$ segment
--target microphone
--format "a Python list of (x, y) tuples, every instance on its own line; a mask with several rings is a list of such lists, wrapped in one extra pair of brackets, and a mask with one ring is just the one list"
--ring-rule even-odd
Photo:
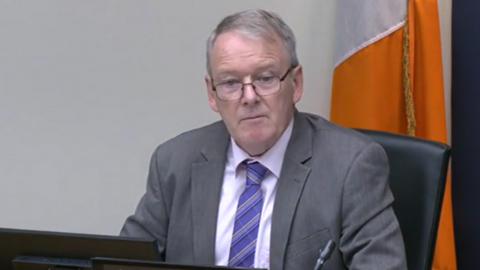
[(326, 261), (330, 258), (336, 246), (336, 244), (333, 240), (329, 240), (325, 246), (319, 251), (319, 257), (314, 268), (314, 270), (320, 270), (323, 266)]

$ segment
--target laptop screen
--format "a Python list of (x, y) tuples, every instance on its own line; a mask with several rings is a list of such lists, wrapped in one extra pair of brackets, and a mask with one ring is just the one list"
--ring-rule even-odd
[(174, 264), (152, 261), (131, 260), (125, 259), (103, 258), (92, 258), (92, 270), (234, 270), (266, 270), (268, 269), (250, 268), (235, 268), (224, 266), (202, 266), (194, 265)]

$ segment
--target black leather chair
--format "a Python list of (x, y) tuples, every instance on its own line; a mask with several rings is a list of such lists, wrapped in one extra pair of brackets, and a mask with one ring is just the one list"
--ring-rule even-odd
[(390, 169), (390, 185), (395, 198), (394, 209), (400, 224), (406, 247), (408, 270), (431, 270), (444, 192), (450, 155), (450, 147), (442, 143), (405, 135), (373, 130), (355, 129), (371, 137), (384, 148), (389, 159)]

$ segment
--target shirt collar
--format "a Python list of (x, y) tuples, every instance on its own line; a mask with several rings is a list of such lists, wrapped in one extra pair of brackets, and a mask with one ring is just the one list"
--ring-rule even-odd
[(236, 144), (232, 137), (231, 140), (231, 151), (235, 168), (246, 159), (251, 159), (255, 160), (259, 162), (278, 178), (279, 178), (281, 170), (283, 163), (284, 156), (292, 133), (293, 123), (293, 117), (292, 120), (276, 143), (265, 153), (261, 156), (252, 158)]

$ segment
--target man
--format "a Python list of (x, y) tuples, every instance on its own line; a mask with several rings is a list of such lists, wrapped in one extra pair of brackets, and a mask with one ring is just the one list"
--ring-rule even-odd
[(321, 248), (330, 240), (335, 241), (336, 247), (323, 269), (369, 269), (394, 270), (406, 269), (404, 246), (398, 223), (391, 206), (394, 199), (388, 185), (389, 168), (386, 154), (380, 146), (368, 138), (352, 130), (335, 125), (318, 116), (298, 112), (295, 107), (303, 93), (303, 80), (302, 67), (297, 59), (294, 34), (279, 16), (263, 10), (250, 10), (227, 16), (217, 27), (208, 40), (206, 85), (209, 105), (223, 120), (201, 128), (184, 133), (160, 145), (153, 154), (146, 193), (141, 200), (134, 215), (128, 217), (120, 234), (128, 236), (152, 237), (157, 240), (164, 260), (177, 263), (267, 268), (274, 270), (309, 270), (314, 268)]

